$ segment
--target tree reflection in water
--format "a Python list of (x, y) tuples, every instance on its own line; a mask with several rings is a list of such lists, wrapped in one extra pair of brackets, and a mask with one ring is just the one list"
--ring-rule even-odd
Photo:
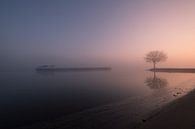
[(158, 77), (157, 75), (156, 77), (156, 72), (154, 72), (153, 77), (149, 77), (147, 79), (146, 77), (145, 84), (152, 89), (158, 89), (166, 87), (168, 85), (168, 81), (166, 79)]

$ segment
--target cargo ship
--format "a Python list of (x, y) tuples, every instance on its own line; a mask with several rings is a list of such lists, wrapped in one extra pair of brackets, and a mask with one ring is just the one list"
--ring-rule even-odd
[(107, 71), (111, 70), (111, 67), (68, 67), (70, 68), (62, 67), (56, 67), (53, 65), (43, 65), (38, 67), (37, 66), (36, 71)]

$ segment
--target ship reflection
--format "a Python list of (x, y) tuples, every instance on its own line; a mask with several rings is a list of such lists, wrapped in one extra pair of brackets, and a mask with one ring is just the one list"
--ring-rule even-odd
[(36, 73), (42, 76), (54, 76), (55, 74), (55, 72), (51, 71), (36, 71)]
[(153, 72), (153, 77), (150, 77), (146, 78), (145, 83), (146, 85), (152, 89), (160, 89), (166, 87), (168, 85), (168, 81), (166, 79), (158, 77), (156, 74), (156, 72)]

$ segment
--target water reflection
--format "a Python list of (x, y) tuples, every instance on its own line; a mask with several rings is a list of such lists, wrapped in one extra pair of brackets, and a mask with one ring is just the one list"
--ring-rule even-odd
[(51, 71), (43, 71), (45, 72), (40, 71), (36, 71), (36, 73), (42, 76), (54, 76), (55, 74), (55, 72)]
[(153, 77), (147, 77), (145, 81), (145, 84), (152, 89), (158, 89), (166, 87), (168, 85), (168, 81), (166, 79), (158, 77), (156, 74), (156, 72), (153, 72)]

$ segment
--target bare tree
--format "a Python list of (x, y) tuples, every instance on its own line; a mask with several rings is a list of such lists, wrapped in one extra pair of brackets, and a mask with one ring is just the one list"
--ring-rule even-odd
[(152, 51), (148, 53), (147, 53), (145, 57), (146, 62), (153, 63), (153, 68), (155, 72), (156, 69), (156, 63), (166, 61), (167, 57), (167, 56), (164, 52), (160, 51)]

